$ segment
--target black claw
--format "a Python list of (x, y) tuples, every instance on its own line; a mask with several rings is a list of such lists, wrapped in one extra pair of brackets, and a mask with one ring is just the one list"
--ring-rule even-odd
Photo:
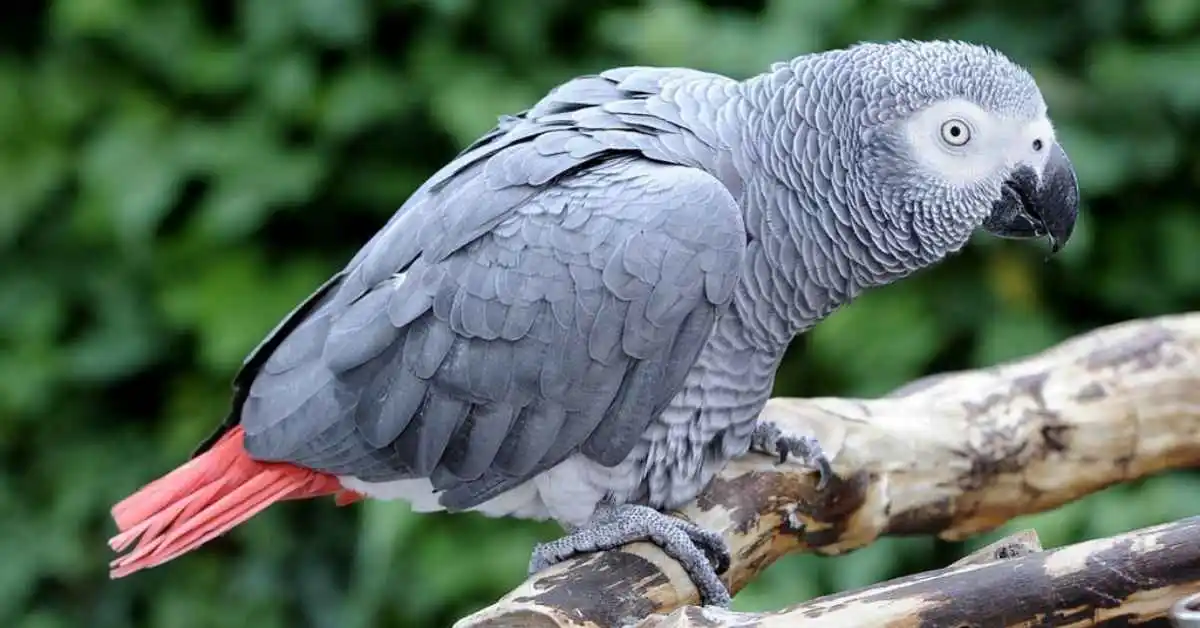
[(791, 446), (787, 439), (783, 438), (779, 438), (776, 442), (776, 446), (779, 457), (778, 464), (782, 464), (786, 462), (791, 452)]
[(818, 491), (824, 490), (828, 485), (833, 475), (831, 464), (825, 456), (821, 456), (815, 461), (817, 465), (819, 474), (817, 486), (816, 487)]
[(698, 533), (689, 532), (688, 535), (694, 545), (703, 552), (707, 560), (717, 574), (720, 575), (729, 569), (731, 562), (731, 555), (723, 539), (719, 535), (709, 536), (701, 529), (697, 527)]
[[(827, 487), (833, 475), (832, 467), (827, 457), (822, 453), (818, 456), (804, 456), (805, 463), (816, 467), (819, 475), (816, 487), (818, 491), (823, 490)], [(779, 457), (778, 464), (784, 464), (796, 450), (808, 451), (806, 444), (796, 439), (785, 437), (781, 437), (776, 440), (776, 447)]]
[(705, 547), (705, 552), (716, 573), (720, 575), (724, 574), (731, 567), (731, 558), (728, 552), (722, 548), (710, 547)]

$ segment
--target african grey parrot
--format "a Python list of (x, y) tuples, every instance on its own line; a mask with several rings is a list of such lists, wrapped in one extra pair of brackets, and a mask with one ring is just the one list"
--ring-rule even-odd
[(508, 116), (423, 184), (352, 260), (282, 321), (250, 355), (235, 380), (231, 414), (191, 461), (114, 506), (116, 551), (137, 546), (112, 562), (114, 578), (155, 565), (195, 548), (279, 500), (337, 494), (339, 504), (365, 497), (406, 500), (418, 511), (451, 510), (559, 521), (570, 531), (564, 538), (535, 547), (531, 571), (576, 554), (648, 538), (684, 565), (708, 604), (727, 605), (730, 595), (717, 576), (729, 559), (721, 536), (663, 513), (695, 497), (727, 461), (750, 450), (794, 456), (828, 476), (830, 464), (813, 438), (787, 437), (758, 420), (788, 342), (867, 289), (898, 280), (961, 249), (978, 228), (1003, 237), (1048, 237), (1055, 252), (1069, 239), (1077, 214), (1078, 188), (1072, 165), (1056, 140), (1043, 98), (1030, 74), (995, 50), (965, 43), (904, 41), (802, 55), (743, 81), (686, 68), (627, 67), (569, 80), (518, 116)]

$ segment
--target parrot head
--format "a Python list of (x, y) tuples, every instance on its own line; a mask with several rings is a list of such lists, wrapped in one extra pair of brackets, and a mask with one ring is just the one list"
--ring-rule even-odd
[(1073, 165), (1058, 142), (1042, 94), (1030, 73), (993, 49), (961, 42), (901, 42), (857, 45), (844, 50), (831, 64), (851, 69), (838, 72), (842, 114), (856, 119), (859, 137), (849, 139), (860, 178), (868, 183), (858, 192), (871, 209), (916, 238), (923, 247), (943, 254), (961, 247), (978, 228), (1004, 238), (1048, 238), (1053, 253), (1061, 249), (1070, 238), (1078, 214), (1079, 192)]

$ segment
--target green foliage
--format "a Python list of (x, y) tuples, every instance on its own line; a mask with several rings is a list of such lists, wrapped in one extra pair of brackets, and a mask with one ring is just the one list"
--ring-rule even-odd
[[(779, 394), (874, 395), (927, 372), (981, 365), (1035, 351), (1078, 331), (1122, 319), (1197, 308), (1200, 303), (1200, 218), (1193, 201), (1200, 161), (1200, 82), (1189, 79), (1200, 62), (1200, 3), (1184, 0), (1072, 3), (912, 0), (606, 1), (220, 0), (61, 0), (13, 5), (0, 20), (0, 510), (0, 624), (17, 627), (439, 626), (494, 599), (522, 578), (530, 546), (556, 528), (463, 516), (416, 516), (400, 505), (371, 503), (337, 510), (328, 502), (282, 504), (187, 558), (115, 583), (106, 579), (108, 506), (185, 458), (227, 408), (227, 383), (242, 358), (290, 307), (346, 260), (424, 178), (503, 114), (522, 108), (563, 78), (621, 64), (680, 64), (745, 76), (788, 56), (868, 39), (953, 37), (993, 44), (1032, 68), (1042, 84), (1064, 142), (1078, 164), (1086, 211), (1072, 247), (1047, 264), (1037, 247), (985, 239), (941, 267), (863, 298), (798, 342), (778, 380)], [(891, 540), (841, 558), (788, 558), (737, 599), (742, 608), (767, 608), (947, 562), (967, 549), (925, 539)], [(1066, 542), (1196, 513), (1197, 479), (1180, 474), (1123, 487), (1012, 525), (1036, 526), (1050, 544)]]

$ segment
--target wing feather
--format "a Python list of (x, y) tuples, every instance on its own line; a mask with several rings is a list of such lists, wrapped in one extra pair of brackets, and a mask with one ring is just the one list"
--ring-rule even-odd
[(682, 385), (718, 317), (727, 308), (740, 272), (746, 237), (739, 208), (730, 192), (715, 177), (688, 165), (663, 163), (660, 147), (682, 116), (663, 116), (638, 103), (613, 104), (634, 90), (657, 89), (671, 72), (635, 69), (579, 79), (561, 88), (528, 112), (508, 118), (426, 183), (344, 269), (286, 320), (246, 362), (235, 407), (251, 455), (373, 481), (431, 477), (447, 508), (470, 508), (579, 452), (605, 465), (619, 464)]

